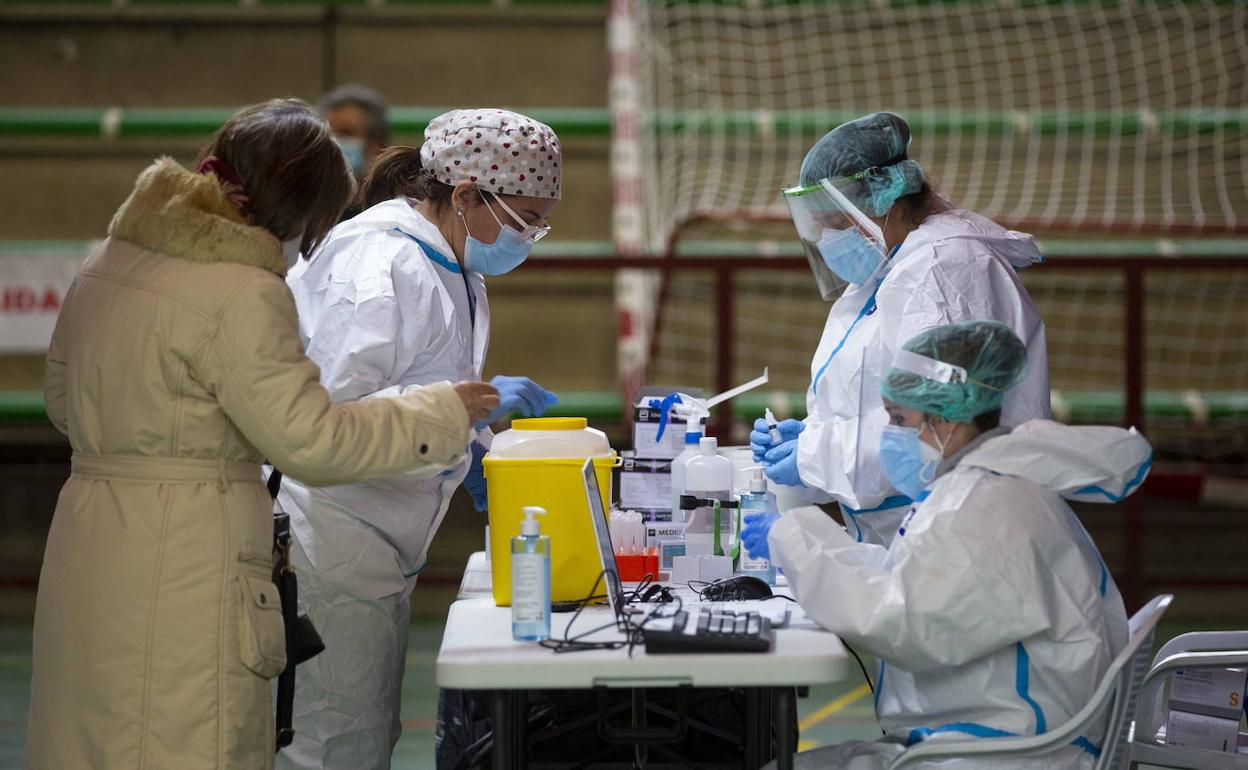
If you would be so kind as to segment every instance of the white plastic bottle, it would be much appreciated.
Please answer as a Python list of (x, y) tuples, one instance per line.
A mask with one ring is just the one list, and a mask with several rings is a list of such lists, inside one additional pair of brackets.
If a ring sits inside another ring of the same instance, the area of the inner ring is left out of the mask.
[(523, 507), (524, 520), (521, 525), (521, 533), (511, 539), (512, 598), (511, 605), (513, 639), (519, 641), (541, 641), (549, 639), (551, 616), (550, 563), (550, 538), (540, 534), (540, 526), (535, 516), (547, 514), (543, 508), (534, 506)]
[(672, 522), (681, 522), (685, 520), (685, 514), (680, 508), (680, 496), (686, 493), (686, 471), (688, 462), (700, 453), (699, 443), (703, 437), (701, 421), (689, 422), (685, 435), (685, 449), (672, 460), (671, 467), (672, 517)]
[[(731, 461), (717, 454), (717, 440), (713, 437), (704, 437), (700, 440), (698, 454), (689, 459), (685, 468), (685, 494), (706, 500), (732, 501), (733, 469)], [(686, 534), (686, 555), (712, 555), (714, 550), (714, 508), (709, 506), (695, 508), (687, 519)], [(726, 547), (728, 543), (723, 540), (724, 534), (731, 538), (735, 511), (724, 508), (721, 512), (721, 545)]]
[[(743, 518), (751, 514), (776, 512), (774, 502), (768, 492), (763, 468), (755, 466), (750, 484), (750, 491), (746, 494), (741, 495), (741, 514)], [(776, 569), (767, 558), (751, 557), (743, 546), (741, 552), (739, 573), (761, 579), (769, 585), (775, 585)]]

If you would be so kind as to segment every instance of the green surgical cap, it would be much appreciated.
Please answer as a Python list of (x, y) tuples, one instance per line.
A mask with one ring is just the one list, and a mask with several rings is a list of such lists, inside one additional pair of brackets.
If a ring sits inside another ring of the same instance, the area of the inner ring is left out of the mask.
[(1006, 392), (1021, 380), (1026, 370), (1027, 354), (1025, 345), (1007, 325), (994, 321), (968, 321), (935, 327), (922, 332), (905, 343), (904, 349), (928, 358), (960, 367), (966, 371), (966, 381), (940, 382), (895, 366), (889, 370), (881, 386), (881, 395), (892, 402), (955, 422), (969, 422), (976, 416), (999, 409)]
[(895, 114), (880, 112), (864, 116), (840, 125), (827, 133), (810, 149), (803, 161), (800, 172), (800, 184), (804, 186), (815, 184), (825, 179), (834, 179), (851, 176), (872, 167), (879, 167), (883, 173), (869, 176), (840, 189), (854, 204), (869, 216), (883, 217), (900, 197), (918, 192), (923, 187), (924, 175), (918, 163), (905, 157), (911, 130), (903, 119)]

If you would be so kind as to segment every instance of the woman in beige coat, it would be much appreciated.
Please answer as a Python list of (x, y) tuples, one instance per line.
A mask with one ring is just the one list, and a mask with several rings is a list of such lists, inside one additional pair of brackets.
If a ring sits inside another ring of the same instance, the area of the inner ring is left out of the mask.
[(47, 360), (45, 388), (48, 416), (73, 444), (72, 475), (61, 493), (49, 535), (35, 615), (33, 677), (28, 736), (28, 766), (39, 770), (205, 768), (237, 770), (272, 767), (274, 727), (269, 681), (286, 665), (280, 601), (271, 581), (272, 507), (258, 468), (263, 458), (309, 485), (337, 484), (405, 472), (433, 474), (462, 460), (474, 419), (483, 419), (499, 400), (485, 383), (435, 384), (396, 398), (334, 405), (318, 382), (318, 368), (303, 355), (292, 298), (282, 279), (292, 253), (311, 251), (337, 219), (352, 190), (348, 169), (325, 124), (300, 101), (274, 101), (242, 112), (217, 134), (195, 174), (164, 158), (145, 170), (110, 225), (109, 238), (90, 256), (64, 302)]

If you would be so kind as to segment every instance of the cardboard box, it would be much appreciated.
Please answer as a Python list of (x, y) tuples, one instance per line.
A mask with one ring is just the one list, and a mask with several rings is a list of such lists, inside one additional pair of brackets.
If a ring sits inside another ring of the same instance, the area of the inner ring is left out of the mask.
[(668, 459), (640, 457), (631, 452), (623, 452), (620, 471), (619, 492), (620, 507), (625, 509), (663, 511), (671, 512), (671, 469), (672, 461)]
[(1184, 712), (1175, 710), (1170, 712), (1166, 733), (1166, 744), (1170, 745), (1197, 748), (1222, 752), (1233, 752), (1237, 751), (1239, 719), (1228, 719)]
[(704, 398), (703, 390), (696, 388), (680, 388), (646, 387), (641, 389), (634, 405), (633, 420), (633, 452), (638, 457), (672, 460), (685, 449), (684, 439), (687, 421), (669, 413), (667, 424), (661, 441), (657, 436), (662, 416), (662, 410), (653, 405), (675, 392), (682, 392), (698, 398)]
[(1170, 709), (1213, 717), (1238, 720), (1244, 709), (1244, 695), (1248, 672), (1243, 669), (1185, 669), (1176, 671), (1171, 680), (1169, 699)]

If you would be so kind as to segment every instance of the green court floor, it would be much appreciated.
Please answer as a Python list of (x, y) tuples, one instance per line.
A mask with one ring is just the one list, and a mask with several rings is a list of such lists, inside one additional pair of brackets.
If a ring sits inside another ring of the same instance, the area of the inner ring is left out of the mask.
[[(403, 691), (403, 735), (395, 751), (393, 766), (396, 770), (420, 770), (432, 768), (437, 691), (434, 682), (434, 665), (443, 625), (437, 621), (422, 621), (412, 625)], [(869, 739), (879, 735), (869, 695), (856, 665), (852, 665), (850, 679), (838, 685), (812, 688), (809, 697), (799, 702), (802, 749), (850, 739)], [(28, 623), (0, 622), (0, 769), (24, 768), (26, 720), (31, 664), (31, 627)], [(1165, 640), (1197, 625), (1163, 625), (1158, 636)]]

